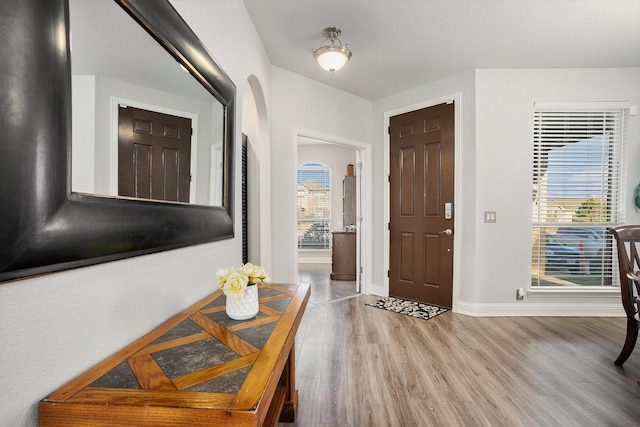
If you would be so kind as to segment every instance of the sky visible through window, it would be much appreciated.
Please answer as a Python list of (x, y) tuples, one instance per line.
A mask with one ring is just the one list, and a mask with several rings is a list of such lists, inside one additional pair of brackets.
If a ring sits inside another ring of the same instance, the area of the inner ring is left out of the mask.
[(568, 198), (586, 198), (606, 193), (608, 189), (608, 170), (602, 166), (609, 164), (609, 137), (605, 135), (598, 135), (591, 138), (568, 144), (551, 150), (548, 155), (548, 169), (547, 173), (548, 185), (547, 195), (549, 199)]
[(318, 163), (304, 163), (298, 171), (297, 178), (297, 184), (301, 184), (306, 181), (312, 179), (318, 182), (327, 188), (331, 187), (330, 186), (330, 175), (327, 171), (327, 167), (325, 165)]

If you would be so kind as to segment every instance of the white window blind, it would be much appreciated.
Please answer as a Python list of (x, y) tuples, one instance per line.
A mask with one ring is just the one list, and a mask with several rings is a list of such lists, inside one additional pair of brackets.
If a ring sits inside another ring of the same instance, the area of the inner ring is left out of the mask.
[(606, 229), (621, 223), (624, 219), (624, 176), (626, 169), (624, 162), (624, 110), (620, 108), (602, 108), (592, 105), (587, 108), (577, 108), (574, 104), (569, 108), (536, 108), (534, 112), (533, 205), (532, 286), (608, 286), (617, 284), (613, 241)]
[(331, 170), (325, 165), (318, 163), (306, 163), (299, 167), (297, 173), (297, 195), (298, 229), (298, 249), (329, 249), (331, 244), (330, 233), (331, 205)]

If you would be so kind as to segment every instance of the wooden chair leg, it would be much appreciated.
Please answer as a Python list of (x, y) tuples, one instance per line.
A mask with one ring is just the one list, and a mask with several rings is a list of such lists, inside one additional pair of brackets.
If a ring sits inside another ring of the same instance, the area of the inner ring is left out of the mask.
[(629, 318), (627, 322), (627, 332), (625, 342), (622, 350), (620, 354), (616, 360), (615, 360), (614, 364), (618, 366), (622, 366), (627, 359), (628, 359), (632, 352), (636, 343), (638, 335), (638, 322), (633, 318)]

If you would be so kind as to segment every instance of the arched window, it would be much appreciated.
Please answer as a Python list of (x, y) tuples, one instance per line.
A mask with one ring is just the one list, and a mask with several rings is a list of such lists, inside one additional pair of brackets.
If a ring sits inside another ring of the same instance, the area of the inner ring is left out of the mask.
[(298, 232), (298, 249), (329, 249), (331, 244), (330, 233), (331, 207), (331, 170), (327, 165), (316, 163), (306, 163), (299, 166), (297, 172), (297, 210)]

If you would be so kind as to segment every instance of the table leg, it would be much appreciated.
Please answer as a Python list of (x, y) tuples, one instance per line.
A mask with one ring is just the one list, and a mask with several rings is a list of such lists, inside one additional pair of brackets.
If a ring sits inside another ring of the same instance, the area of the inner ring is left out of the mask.
[(279, 421), (284, 422), (295, 422), (297, 414), (298, 400), (298, 392), (295, 388), (295, 342), (292, 346), (288, 359), (284, 368), (280, 384), (285, 385), (286, 389), (285, 401), (280, 416)]

